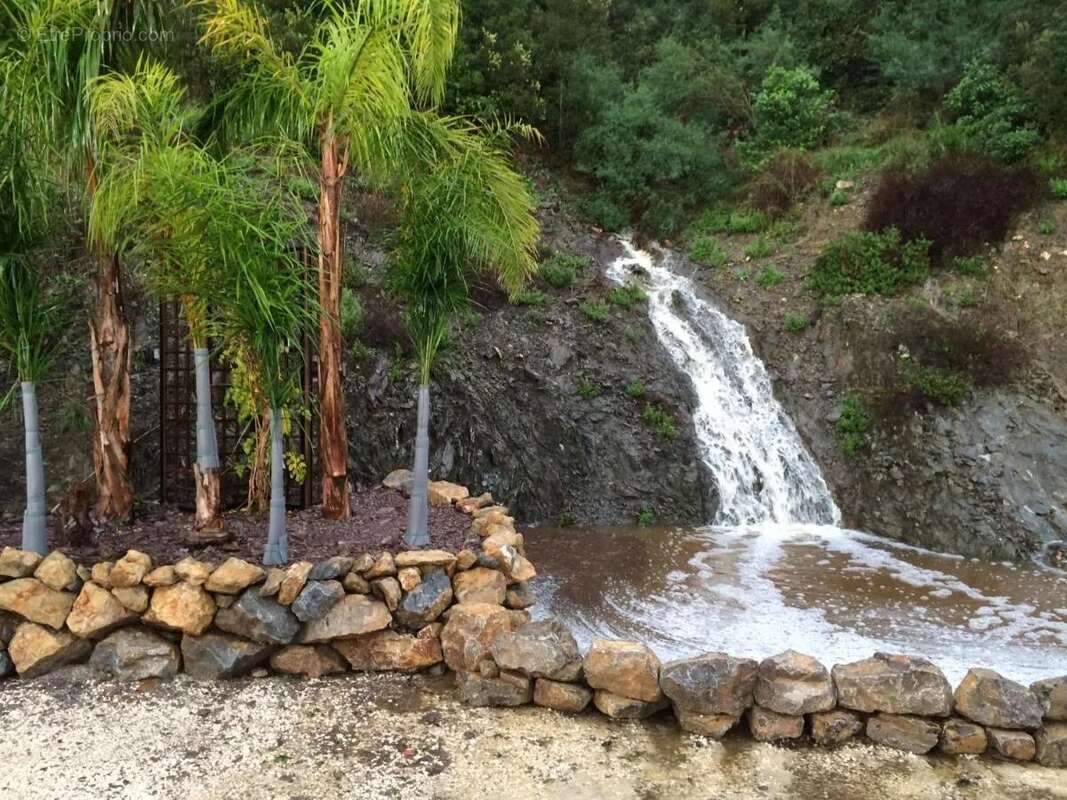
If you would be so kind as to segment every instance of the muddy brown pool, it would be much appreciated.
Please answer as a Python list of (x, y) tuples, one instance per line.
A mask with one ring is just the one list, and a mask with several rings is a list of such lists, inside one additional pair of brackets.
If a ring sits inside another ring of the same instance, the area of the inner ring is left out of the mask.
[(941, 666), (952, 681), (958, 681), (970, 666), (987, 666), (1023, 682), (1067, 673), (1067, 574), (1043, 565), (989, 563), (929, 552), (868, 534), (826, 526), (769, 526), (743, 528), (527, 529), (527, 549), (539, 571), (537, 616), (556, 615), (571, 627), (583, 645), (597, 637), (637, 639), (648, 644), (665, 660), (715, 649), (758, 659), (790, 648), (816, 655), (829, 664), (864, 658), (879, 650), (925, 656)]

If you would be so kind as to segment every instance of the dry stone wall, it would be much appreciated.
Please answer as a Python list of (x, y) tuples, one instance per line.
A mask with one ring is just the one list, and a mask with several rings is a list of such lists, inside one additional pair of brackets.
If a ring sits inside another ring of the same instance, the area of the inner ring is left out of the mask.
[[(130, 681), (171, 678), (182, 672), (202, 681), (273, 672), (314, 678), (353, 671), (454, 671), (461, 698), (474, 706), (519, 706), (531, 703), (565, 713), (582, 713), (591, 707), (615, 720), (639, 720), (669, 710), (684, 731), (717, 739), (738, 728), (760, 741), (807, 740), (821, 746), (837, 746), (855, 737), (913, 753), (977, 754), (1067, 768), (1067, 675), (1023, 686), (987, 669), (973, 668), (955, 690), (935, 664), (920, 658), (885, 653), (828, 669), (813, 657), (790, 651), (759, 661), (715, 652), (663, 663), (641, 642), (596, 640), (583, 655), (570, 631), (556, 619), (532, 620), (528, 611), (535, 598), (528, 582), (537, 575), (506, 507), (453, 484), (435, 483), (431, 502), (454, 505), (469, 515), (481, 547), (456, 553), (434, 550), (336, 556), (319, 563), (301, 562), (269, 570), (233, 557), (216, 566), (188, 558), (174, 565), (157, 565), (144, 553), (130, 551), (117, 561), (82, 567), (59, 551), (43, 557), (9, 548), (0, 553), (0, 677), (34, 678), (70, 664), (86, 662), (101, 676)], [(386, 480), (402, 491), (404, 474)]]

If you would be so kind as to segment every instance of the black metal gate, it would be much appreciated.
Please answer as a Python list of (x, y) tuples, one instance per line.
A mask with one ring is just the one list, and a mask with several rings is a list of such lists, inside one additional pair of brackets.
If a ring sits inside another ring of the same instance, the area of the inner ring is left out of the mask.
[[(194, 359), (185, 318), (180, 302), (166, 299), (160, 305), (160, 497), (162, 502), (175, 504), (188, 511), (195, 507), (195, 488), (192, 467), (196, 457), (195, 428), (196, 405)], [(247, 475), (239, 475), (235, 468), (244, 456), (241, 443), (244, 437), (255, 435), (250, 423), (243, 425), (238, 421), (236, 408), (224, 401), (230, 385), (230, 371), (213, 350), (211, 360), (212, 400), (221, 465), (221, 494), (224, 511), (242, 507), (247, 499)], [(286, 473), (286, 495), (289, 508), (305, 508), (319, 501), (321, 496), (318, 474), (317, 358), (309, 338), (304, 343), (302, 384), (305, 406), (312, 411), (307, 419), (299, 420), (286, 442), (286, 450), (302, 452), (307, 468), (304, 482), (297, 482)]]

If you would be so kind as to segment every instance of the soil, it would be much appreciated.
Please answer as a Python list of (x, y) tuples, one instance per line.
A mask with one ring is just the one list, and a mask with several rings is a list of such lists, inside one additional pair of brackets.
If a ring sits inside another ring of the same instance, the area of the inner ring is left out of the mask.
[[(156, 564), (172, 564), (189, 555), (204, 561), (217, 563), (232, 556), (256, 563), (262, 558), (267, 538), (266, 517), (240, 512), (225, 514), (225, 528), (232, 535), (229, 541), (208, 546), (190, 546), (183, 540), (192, 530), (193, 515), (174, 508), (162, 508), (150, 517), (125, 525), (103, 527), (93, 532), (87, 544), (65, 544), (60, 548), (77, 562), (85, 565), (120, 558), (129, 548), (148, 553)], [(345, 522), (323, 519), (320, 507), (288, 513), (289, 560), (317, 561), (337, 555), (349, 555), (386, 550), (394, 553), (407, 549), (402, 540), (406, 525), (407, 500), (400, 492), (382, 487), (352, 494), (352, 517)], [(430, 547), (455, 552), (477, 541), (470, 532), (470, 517), (451, 507), (431, 507), (429, 517)], [(0, 524), (0, 546), (19, 546), (21, 532), (18, 524)]]

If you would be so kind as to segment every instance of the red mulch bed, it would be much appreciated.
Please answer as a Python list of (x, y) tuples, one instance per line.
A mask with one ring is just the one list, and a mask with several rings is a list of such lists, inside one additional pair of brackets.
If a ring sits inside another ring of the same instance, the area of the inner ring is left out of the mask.
[[(199, 547), (187, 545), (183, 539), (192, 529), (192, 514), (173, 508), (163, 508), (152, 515), (126, 525), (104, 527), (92, 533), (89, 545), (71, 546), (52, 540), (49, 545), (63, 551), (77, 562), (86, 565), (119, 558), (130, 548), (150, 554), (155, 564), (172, 564), (189, 555), (208, 562), (219, 562), (231, 556), (257, 563), (262, 559), (267, 537), (267, 517), (240, 512), (227, 513), (225, 517), (226, 530), (233, 535), (228, 542)], [(352, 494), (352, 517), (347, 521), (324, 520), (319, 507), (290, 513), (288, 519), (289, 561), (305, 560), (313, 562), (337, 555), (350, 555), (387, 550), (395, 553), (407, 549), (401, 540), (406, 526), (407, 500), (400, 492), (383, 488)], [(478, 541), (470, 532), (471, 517), (450, 507), (429, 509), (430, 547), (455, 552)], [(20, 523), (7, 521), (0, 525), (0, 546), (19, 547), (21, 535)]]

